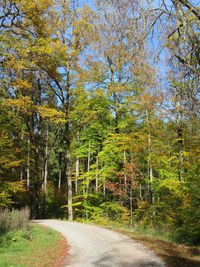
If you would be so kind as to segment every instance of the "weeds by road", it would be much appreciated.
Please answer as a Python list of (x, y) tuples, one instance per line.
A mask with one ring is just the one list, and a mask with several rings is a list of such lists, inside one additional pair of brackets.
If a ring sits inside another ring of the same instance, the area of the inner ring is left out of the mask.
[(118, 232), (124, 234), (137, 241), (143, 244), (148, 248), (154, 251), (157, 255), (158, 256), (162, 258), (167, 265), (167, 266), (172, 267), (200, 267), (200, 247), (188, 246), (181, 244), (177, 244), (171, 241), (164, 239), (164, 235), (159, 237), (149, 231), (148, 233), (143, 233), (137, 229), (125, 227), (116, 227), (111, 225), (106, 227), (108, 227), (108, 228)]
[(10, 231), (0, 237), (0, 266), (3, 267), (28, 267), (32, 266), (37, 267), (52, 266), (57, 267), (62, 266), (67, 254), (68, 248), (66, 241), (59, 233), (50, 229), (37, 225), (29, 225), (26, 229), (14, 231)]

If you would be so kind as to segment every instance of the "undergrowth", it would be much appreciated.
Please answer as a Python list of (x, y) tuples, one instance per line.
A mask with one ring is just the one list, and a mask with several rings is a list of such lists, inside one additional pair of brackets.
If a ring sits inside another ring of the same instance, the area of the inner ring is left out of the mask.
[(29, 222), (30, 213), (29, 208), (25, 207), (24, 209), (18, 210), (9, 211), (8, 209), (1, 209), (0, 212), (0, 235), (2, 235), (10, 231), (14, 231), (20, 229), (25, 229)]
[[(0, 267), (25, 267), (32, 266), (37, 267), (54, 266), (54, 264), (60, 257), (61, 250), (64, 245), (61, 241), (62, 239), (61, 235), (57, 232), (47, 228), (35, 224), (33, 225), (29, 225), (24, 229), (14, 231), (10, 231), (0, 237)], [(60, 266), (59, 264), (55, 267)]]

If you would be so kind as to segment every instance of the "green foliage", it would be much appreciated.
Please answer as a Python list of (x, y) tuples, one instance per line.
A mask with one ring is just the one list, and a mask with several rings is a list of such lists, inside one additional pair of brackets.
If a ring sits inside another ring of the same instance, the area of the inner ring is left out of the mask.
[(83, 196), (82, 201), (83, 202), (75, 202), (79, 205), (74, 204), (77, 209), (76, 213), (77, 212), (79, 216), (88, 221), (92, 221), (93, 222), (102, 224), (106, 224), (109, 222), (116, 221), (114, 222), (124, 224), (128, 223), (130, 214), (127, 208), (125, 208), (122, 204), (114, 202), (106, 201), (101, 197), (97, 195), (89, 194)]
[(108, 217), (107, 218), (108, 220), (126, 224), (128, 221), (129, 223), (130, 215), (128, 209), (126, 208), (122, 205), (118, 203), (114, 202), (105, 202), (101, 204), (100, 207), (102, 210), (102, 216)]
[[(49, 185), (48, 188), (47, 194), (45, 200), (45, 211), (43, 216), (46, 218), (61, 218), (66, 217), (66, 213), (64, 209), (62, 207), (67, 201), (66, 195), (61, 191), (59, 191), (56, 189), (51, 185)], [(41, 196), (44, 198), (44, 195)], [(42, 207), (43, 209), (43, 206)]]
[(11, 201), (11, 196), (8, 192), (4, 191), (0, 193), (0, 207), (8, 207), (12, 205), (13, 203), (12, 199)]
[[(78, 7), (77, 1), (35, 0), (31, 1), (19, 0), (8, 0), (0, 5), (1, 76), (0, 87), (0, 208), (19, 208), (30, 205), (31, 217), (65, 217), (73, 211), (74, 219), (83, 219), (105, 223), (112, 220), (120, 223), (127, 222), (161, 230), (171, 232), (176, 240), (189, 243), (198, 243), (200, 234), (199, 223), (200, 170), (199, 91), (199, 53), (196, 44), (199, 22), (194, 12), (198, 8), (181, 8), (189, 28), (180, 20), (177, 11), (178, 5), (172, 10), (168, 29), (173, 29), (175, 17), (180, 27), (173, 32), (166, 44), (172, 56), (167, 70), (166, 81), (162, 82), (158, 79), (160, 72), (155, 66), (150, 66), (157, 51), (149, 51), (147, 39), (150, 31), (151, 17), (146, 24), (150, 8), (146, 2), (140, 7), (142, 16), (138, 16), (137, 11), (131, 1), (126, 0), (124, 5), (118, 5), (116, 1), (96, 1), (95, 11), (88, 6)], [(18, 214), (12, 213), (18, 222)], [(180, 64), (176, 63), (176, 58), (180, 59)], [(115, 23), (111, 19), (114, 13)], [(4, 220), (7, 225), (6, 214)], [(13, 229), (18, 227), (13, 224)]]

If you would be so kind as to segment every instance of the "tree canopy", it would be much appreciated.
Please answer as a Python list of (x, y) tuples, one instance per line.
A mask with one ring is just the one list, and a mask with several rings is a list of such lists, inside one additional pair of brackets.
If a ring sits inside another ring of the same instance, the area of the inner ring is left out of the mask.
[(32, 218), (51, 217), (66, 217), (70, 220), (77, 219), (93, 220), (104, 223), (111, 220), (121, 223), (158, 228), (173, 234), (176, 240), (195, 244), (199, 242), (200, 230), (200, 141), (199, 114), (200, 16), (200, 7), (191, 1), (181, 0), (161, 1), (161, 4), (148, 1), (109, 0), (93, 1), (92, 5), (66, 0), (3, 0), (0, 4), (0, 77), (0, 164), (0, 207), (17, 208), (29, 205)]

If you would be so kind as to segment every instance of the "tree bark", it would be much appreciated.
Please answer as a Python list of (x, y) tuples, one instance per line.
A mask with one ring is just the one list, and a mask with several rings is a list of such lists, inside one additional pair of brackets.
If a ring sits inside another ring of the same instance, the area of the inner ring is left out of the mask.
[(67, 168), (66, 173), (68, 189), (68, 219), (69, 221), (73, 221), (73, 210), (72, 203), (73, 205), (72, 198), (72, 184), (71, 171), (70, 162), (71, 160), (70, 147), (68, 147), (67, 152)]
[(78, 186), (79, 172), (79, 159), (77, 155), (76, 160), (76, 169), (75, 184), (75, 192), (77, 195), (78, 191)]
[(182, 183), (184, 181), (183, 174), (183, 142), (182, 127), (180, 126), (177, 131), (178, 131), (178, 139), (179, 155), (179, 179)]
[(37, 182), (35, 185), (35, 195), (36, 193), (35, 197), (36, 211), (36, 219), (40, 219), (41, 217), (41, 213), (40, 198), (40, 184)]
[(151, 134), (150, 127), (149, 114), (147, 108), (146, 111), (146, 120), (147, 124), (148, 138), (148, 171), (150, 184), (149, 185), (149, 189), (151, 201), (151, 202), (153, 205), (155, 201), (154, 194), (152, 189), (153, 175), (152, 158), (151, 152), (152, 148), (151, 147)]
[(132, 189), (133, 185), (134, 172), (133, 167), (133, 157), (131, 153), (131, 170), (130, 185), (130, 200), (129, 198), (130, 204), (130, 223), (132, 226), (133, 222), (133, 193)]
[(47, 128), (46, 134), (46, 138), (45, 153), (45, 157), (44, 172), (44, 192), (45, 196), (47, 192), (47, 185), (48, 169), (48, 152), (49, 154), (48, 147), (48, 137), (49, 133)]
[(105, 175), (103, 178), (103, 196), (105, 197), (106, 190), (105, 185)]
[(20, 181), (24, 180), (23, 179), (23, 166), (21, 165), (20, 177)]
[(124, 149), (124, 180), (125, 186), (125, 190), (126, 192), (127, 182), (127, 178), (126, 165), (126, 152)]
[(27, 147), (28, 148), (27, 155), (27, 187), (29, 190), (30, 184), (30, 139), (28, 136), (28, 140)]
[[(20, 181), (24, 180), (23, 179), (23, 164), (21, 164), (20, 167)], [(23, 141), (23, 133), (21, 133), (21, 141)]]
[(60, 168), (59, 170), (58, 179), (58, 188), (60, 192), (61, 184), (61, 176), (62, 172)]
[(133, 177), (131, 176), (130, 191), (130, 223), (132, 226), (133, 222), (133, 196), (132, 193), (133, 195), (132, 189), (132, 185)]
[[(76, 169), (75, 184), (75, 192), (77, 195), (78, 191), (78, 186), (79, 172), (79, 158), (77, 154), (76, 159)], [(77, 134), (77, 139), (78, 145), (79, 147), (79, 131)]]
[(35, 159), (35, 168), (36, 178), (34, 183), (35, 187), (35, 205), (36, 217), (38, 220), (41, 216), (41, 212), (40, 197), (40, 184), (41, 186), (40, 182), (39, 173), (40, 173), (39, 168), (39, 150), (40, 149), (36, 148)]
[(90, 164), (90, 142), (89, 140), (88, 154), (88, 159), (87, 174), (86, 188), (86, 192), (88, 195), (89, 187), (89, 178)]
[(73, 221), (73, 210), (72, 203), (73, 205), (72, 198), (72, 186), (71, 167), (71, 163), (70, 140), (70, 132), (69, 117), (69, 113), (70, 95), (70, 74), (68, 69), (67, 74), (67, 79), (66, 98), (65, 109), (66, 115), (66, 119), (67, 121), (65, 125), (66, 151), (66, 177), (68, 188), (68, 219), (69, 221)]
[(177, 112), (177, 132), (178, 142), (179, 160), (179, 179), (182, 183), (184, 181), (183, 172), (183, 129), (182, 125), (183, 117), (183, 112), (182, 97), (182, 93), (181, 91), (180, 99)]
[(99, 161), (98, 156), (97, 154), (96, 161), (96, 179), (95, 183), (96, 193), (98, 193), (98, 174), (99, 176), (98, 171), (98, 167)]
[(62, 166), (61, 168), (62, 158), (62, 154), (60, 151), (59, 156), (59, 166), (58, 181), (58, 190), (60, 191), (62, 179), (62, 168), (61, 170)]

